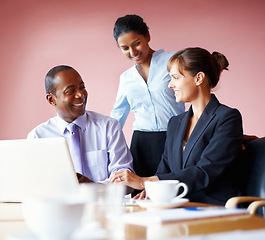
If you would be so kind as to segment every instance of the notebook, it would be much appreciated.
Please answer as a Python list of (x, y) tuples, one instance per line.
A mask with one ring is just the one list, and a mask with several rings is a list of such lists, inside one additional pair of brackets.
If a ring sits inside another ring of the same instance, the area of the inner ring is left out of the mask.
[(70, 194), (74, 194), (78, 192), (78, 182), (74, 168), (68, 148), (67, 141), (63, 138), (43, 138), (39, 139), (27, 139), (5, 140), (0, 140), (0, 202), (22, 202), (25, 197), (59, 197)]

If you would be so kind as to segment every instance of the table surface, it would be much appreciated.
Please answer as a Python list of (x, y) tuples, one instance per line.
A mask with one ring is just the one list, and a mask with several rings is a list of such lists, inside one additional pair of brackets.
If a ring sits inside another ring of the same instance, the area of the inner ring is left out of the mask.
[[(148, 226), (149, 227), (127, 224), (125, 226), (125, 239), (161, 239), (181, 237), (195, 235), (207, 234), (238, 230), (244, 230), (265, 229), (265, 219), (255, 215), (245, 214), (244, 215), (228, 216), (212, 218), (181, 221), (176, 222), (164, 223), (160, 225)], [(0, 240), (5, 240), (8, 234), (19, 232), (28, 231), (27, 227), (22, 217), (21, 204), (0, 203)], [(146, 210), (135, 205), (130, 207), (126, 207), (126, 211), (139, 211)], [(184, 204), (184, 207), (189, 207), (206, 206), (205, 204), (195, 203), (191, 203)], [(18, 219), (14, 219), (16, 215)]]

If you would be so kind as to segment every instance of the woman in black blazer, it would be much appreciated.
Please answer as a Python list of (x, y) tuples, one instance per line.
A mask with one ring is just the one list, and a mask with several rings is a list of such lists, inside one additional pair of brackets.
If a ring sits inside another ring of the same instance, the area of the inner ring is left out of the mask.
[[(231, 108), (220, 103), (211, 91), (218, 83), (221, 72), (228, 67), (229, 63), (223, 54), (216, 52), (210, 54), (207, 50), (200, 48), (188, 48), (178, 52), (171, 57), (168, 64), (168, 69), (171, 79), (168, 87), (174, 90), (177, 102), (189, 102), (191, 105), (188, 111), (180, 115), (171, 118), (168, 124), (168, 128), (165, 149), (155, 176), (146, 178), (142, 178), (128, 171), (118, 172), (112, 177), (111, 181), (116, 182), (119, 178), (124, 184), (137, 189), (144, 189), (144, 182), (152, 180), (176, 179), (187, 184), (189, 188), (187, 197), (192, 201), (216, 204), (224, 204), (231, 197), (240, 194), (233, 179), (235, 178), (235, 166), (237, 163), (237, 158), (240, 153), (243, 135), (241, 113), (237, 110)], [(143, 198), (145, 192), (143, 191), (138, 197)]]

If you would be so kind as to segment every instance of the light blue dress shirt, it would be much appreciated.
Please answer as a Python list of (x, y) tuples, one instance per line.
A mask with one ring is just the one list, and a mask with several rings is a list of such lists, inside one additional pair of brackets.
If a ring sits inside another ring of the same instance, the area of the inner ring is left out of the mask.
[[(132, 161), (132, 157), (126, 143), (125, 138), (118, 121), (112, 118), (90, 111), (86, 111), (84, 115), (78, 118), (73, 122), (80, 127), (79, 131), (80, 143), (84, 160), (83, 165), (84, 175), (95, 182), (103, 182), (108, 180), (108, 179), (114, 172), (127, 169), (133, 172)], [(64, 137), (64, 131), (69, 123), (65, 121), (58, 116), (50, 119), (46, 122), (41, 124), (35, 128), (29, 133), (27, 138), (41, 138), (60, 137)]]
[(170, 118), (184, 112), (185, 108), (184, 103), (177, 103), (175, 98), (174, 91), (168, 88), (168, 85), (170, 81), (170, 77), (167, 70), (167, 65), (169, 58), (176, 52), (166, 52), (162, 49), (153, 53), (150, 66), (149, 75), (146, 83), (136, 68), (136, 64), (123, 73), (121, 74), (119, 87), (114, 107), (111, 113), (111, 117), (117, 119), (123, 127), (131, 109), (135, 115), (135, 120), (133, 126), (133, 130), (148, 131), (166, 131), (168, 122)]

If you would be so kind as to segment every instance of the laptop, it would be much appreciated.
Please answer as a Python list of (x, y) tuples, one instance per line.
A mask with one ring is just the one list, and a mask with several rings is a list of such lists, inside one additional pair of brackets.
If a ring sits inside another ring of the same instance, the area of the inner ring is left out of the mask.
[(75, 194), (78, 192), (79, 183), (75, 172), (66, 140), (63, 138), (43, 138), (39, 139), (27, 139), (5, 140), (0, 140), (0, 202), (22, 202), (25, 197), (61, 197), (66, 195)]

